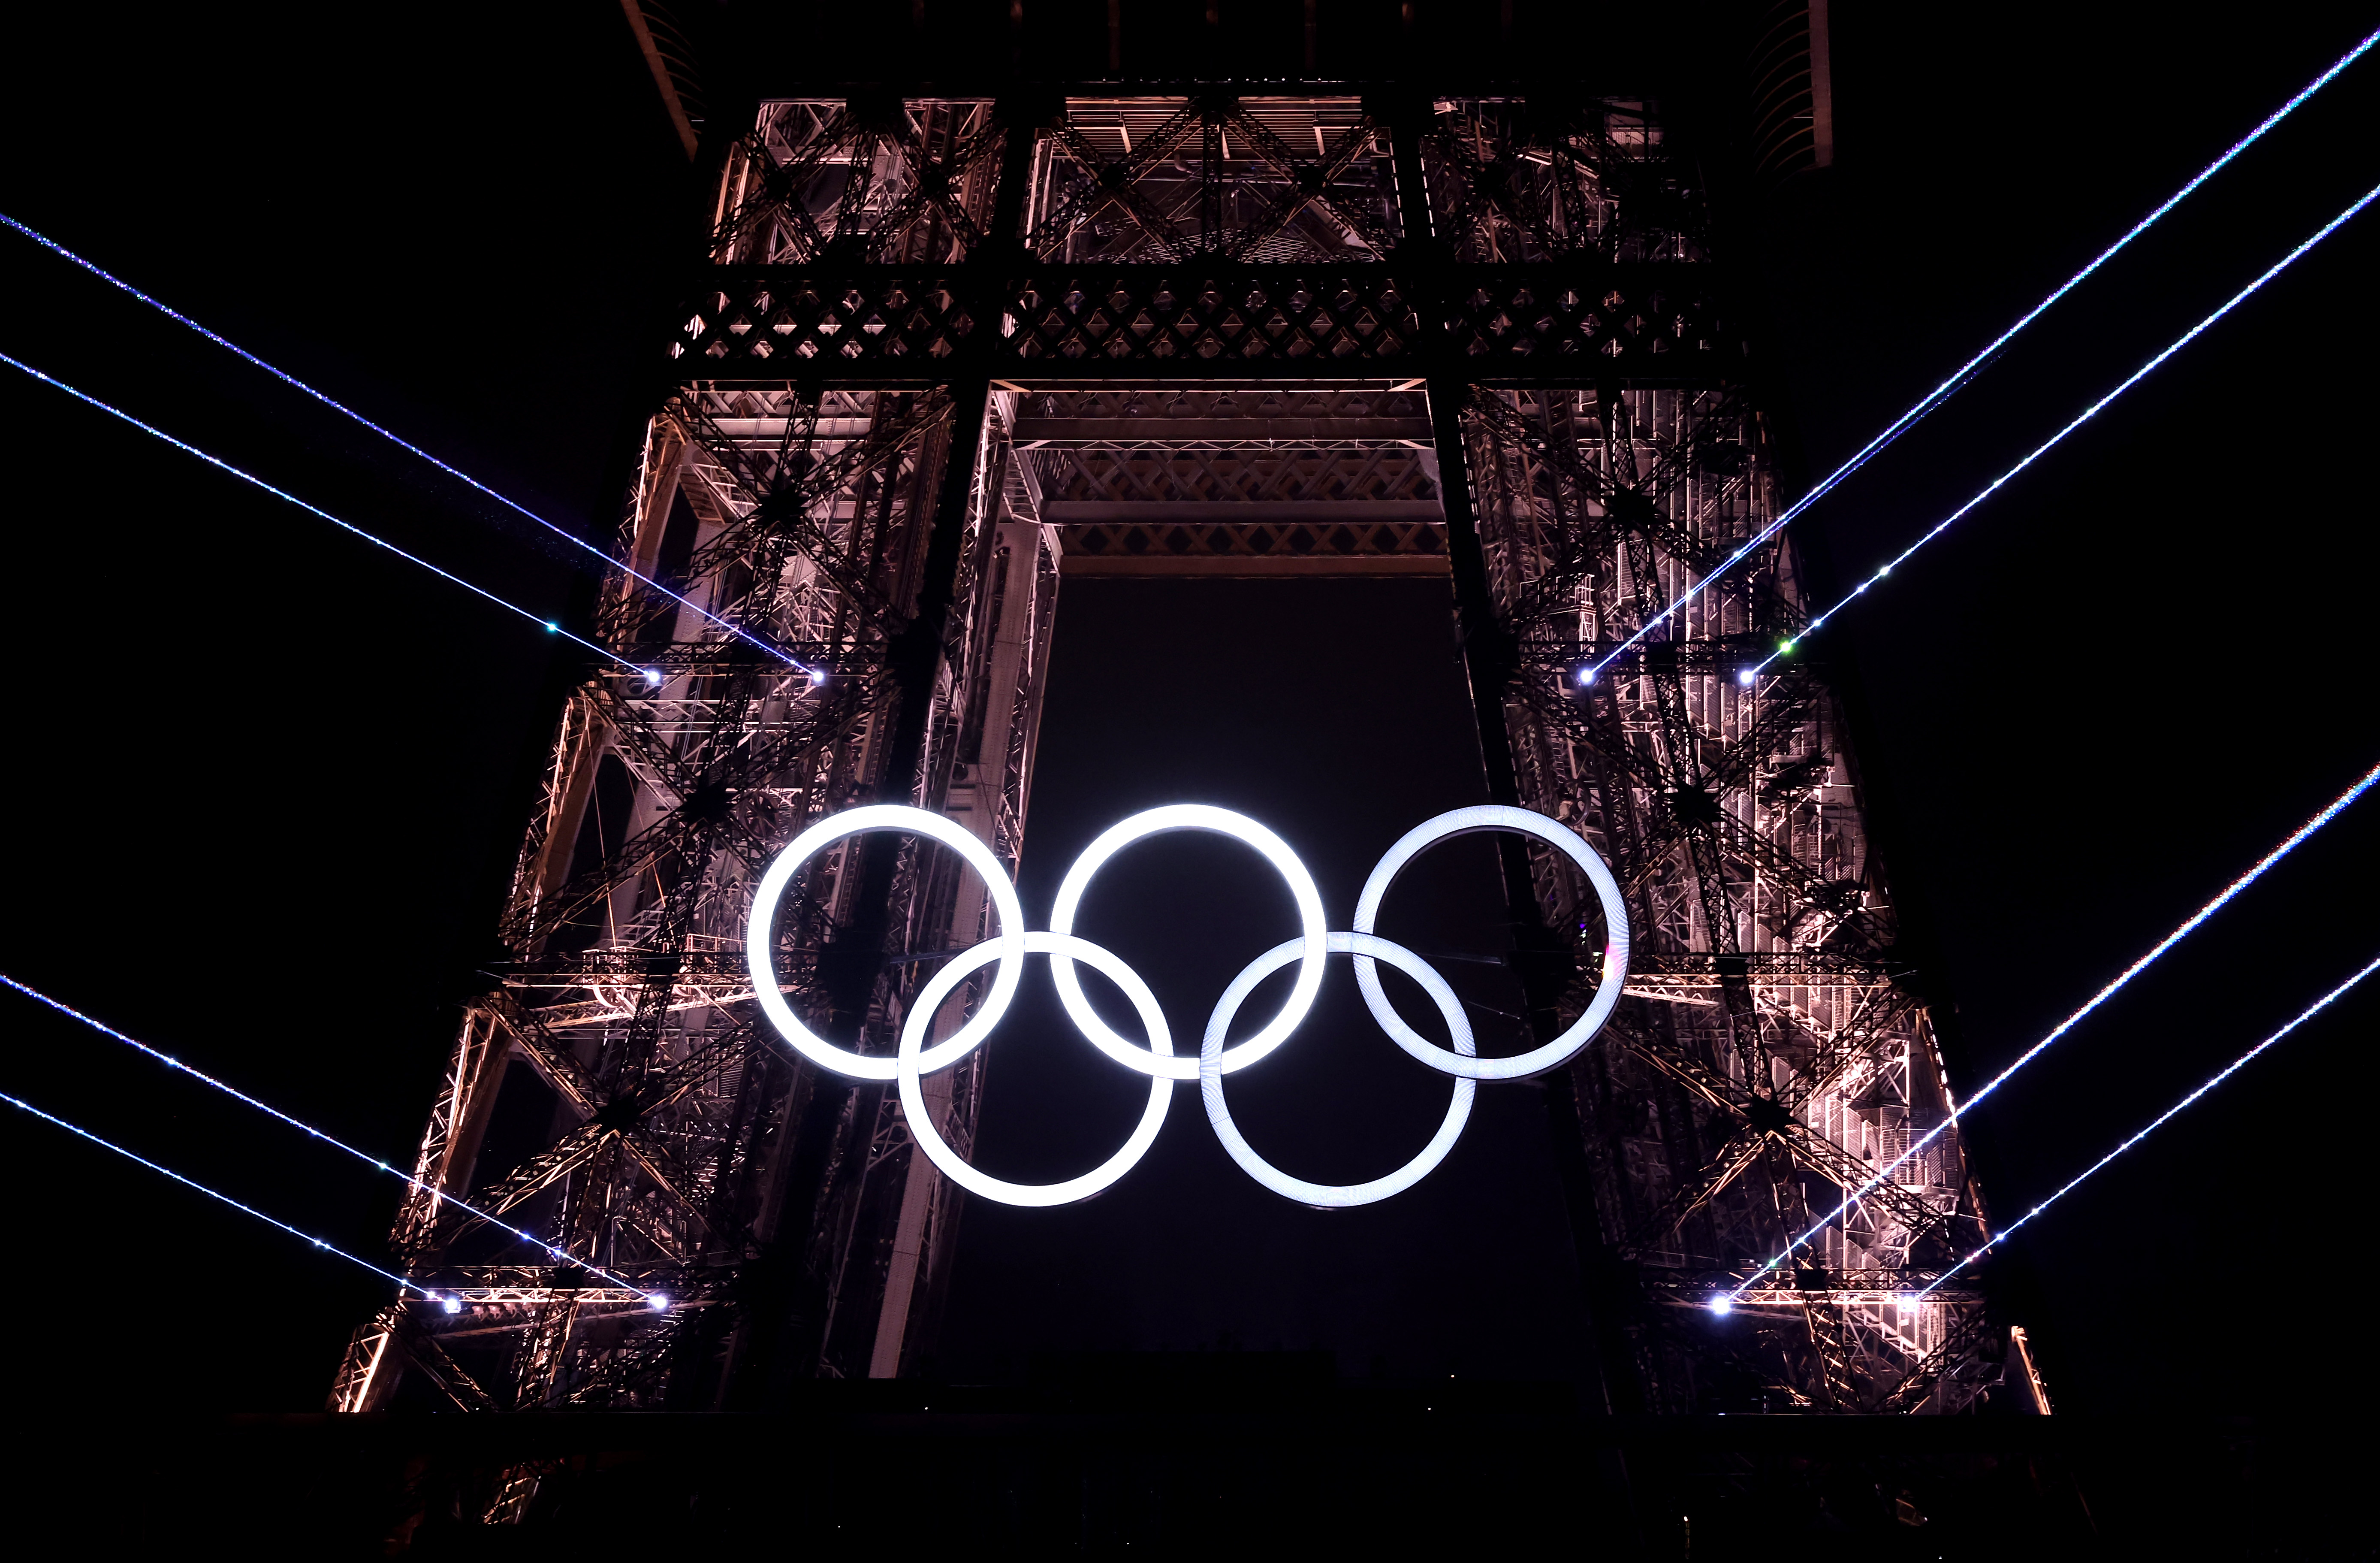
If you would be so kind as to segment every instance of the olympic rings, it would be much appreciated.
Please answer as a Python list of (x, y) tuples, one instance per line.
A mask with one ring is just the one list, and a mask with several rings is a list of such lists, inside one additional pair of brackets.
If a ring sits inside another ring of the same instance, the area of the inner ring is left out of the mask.
[(978, 837), (946, 816), (905, 805), (870, 805), (832, 815), (799, 835), (771, 863), (756, 888), (747, 932), (747, 957), (760, 1007), (779, 1032), (799, 1053), (822, 1068), (855, 1079), (893, 1081), (897, 1069), (893, 1059), (863, 1056), (830, 1044), (809, 1032), (784, 1001), (772, 962), (777, 907), (795, 872), (822, 848), (851, 836), (876, 830), (900, 830), (925, 836), (953, 849), (982, 880), (993, 900), (1002, 932), (996, 941), (1001, 965), (982, 1008), (965, 1026), (921, 1057), (920, 1067), (934, 1070), (956, 1062), (982, 1040), (1003, 1018), (1022, 977), (1026, 920), (1014, 889), (1000, 861)]
[[(1300, 948), (1305, 951), (1299, 975), (1281, 1011), (1256, 1035), (1226, 1052), (1224, 1073), (1255, 1062), (1284, 1042), (1311, 1008), (1323, 975), (1327, 922), (1318, 890), (1309, 873), (1279, 836), (1245, 815), (1204, 805), (1175, 805), (1150, 810), (1122, 822), (1095, 839), (1072, 866), (1060, 887), (1050, 920), (1052, 933), (1070, 934), (1079, 904), (1094, 874), (1116, 851), (1148, 836), (1177, 830), (1200, 829), (1226, 835), (1256, 849), (1283, 874), (1297, 905), (1303, 928)], [(1174, 1060), (1170, 1068), (1112, 1032), (1087, 1005), (1071, 959), (1062, 953), (1052, 953), (1052, 975), (1067, 1014), (1100, 1050), (1128, 1068), (1187, 1081), (1200, 1076), (1196, 1059)]]
[[(1394, 1173), (1359, 1185), (1321, 1185), (1292, 1178), (1269, 1164), (1250, 1147), (1232, 1118), (1223, 1096), (1220, 1062), (1225, 1034), (1242, 1002), (1260, 981), (1305, 952), (1305, 940), (1288, 941), (1253, 960), (1229, 985), (1210, 1017), (1200, 1055), (1202, 1094), (1210, 1123), (1227, 1152), (1255, 1180), (1284, 1197), (1320, 1208), (1344, 1208), (1377, 1202), (1405, 1191), (1435, 1168), (1451, 1149), (1466, 1123), (1476, 1091), (1475, 1079), (1457, 1077), (1448, 1115), (1422, 1153)], [(1474, 1036), (1460, 1002), (1443, 978), (1410, 950), (1368, 934), (1333, 933), (1328, 935), (1329, 953), (1383, 959), (1414, 977), (1438, 1004), (1460, 1056), (1469, 1057), (1476, 1051)]]
[[(963, 1188), (999, 1203), (1044, 1207), (1088, 1198), (1111, 1186), (1144, 1157), (1163, 1124), (1174, 1083), (1197, 1080), (1210, 1123), (1234, 1162), (1266, 1188), (1298, 1202), (1331, 1209), (1373, 1203), (1406, 1190), (1442, 1162), (1466, 1125), (1479, 1080), (1520, 1080), (1561, 1066), (1583, 1050), (1608, 1021), (1624, 985), (1630, 941), (1624, 905), (1609, 870), (1589, 844), (1555, 820), (1523, 809), (1492, 805), (1450, 811), (1410, 831), (1383, 856), (1363, 888), (1352, 932), (1330, 932), (1313, 878), (1280, 836), (1245, 815), (1197, 804), (1148, 810), (1102, 833), (1077, 859), (1060, 885), (1048, 933), (1027, 932), (1014, 887), (987, 845), (947, 817), (903, 805), (872, 805), (833, 815), (801, 834), (771, 864), (757, 885), (745, 944), (757, 999), (769, 1020), (795, 1050), (821, 1068), (853, 1079), (896, 1082), (913, 1138), (935, 1166)], [(1557, 1039), (1512, 1058), (1480, 1058), (1460, 999), (1426, 960), (1373, 932), (1383, 900), (1398, 874), (1422, 849), (1457, 835), (1514, 830), (1549, 843), (1581, 867), (1597, 889), (1608, 932), (1600, 984), (1585, 1012)], [(785, 1002), (772, 964), (777, 905), (800, 865), (831, 843), (875, 829), (917, 833), (953, 849), (987, 885), (1000, 933), (947, 962), (908, 1004), (893, 1057), (868, 1056), (829, 1044), (808, 1030)], [(1422, 1153), (1392, 1174), (1356, 1185), (1313, 1184), (1281, 1172), (1255, 1152), (1231, 1118), (1221, 1080), (1275, 1051), (1311, 1011), (1329, 955), (1351, 955), (1367, 1010), (1408, 1056), (1456, 1081), (1447, 1117)], [(1148, 1104), (1123, 1147), (1093, 1171), (1050, 1185), (1014, 1184), (972, 1168), (941, 1136), (923, 1098), (922, 1077), (955, 1063), (983, 1041), (1011, 1007), (1026, 953), (1048, 954), (1062, 1006), (1084, 1036), (1109, 1057), (1151, 1079)], [(1074, 934), (1073, 924), (1092, 877), (1120, 849), (1149, 835), (1178, 829), (1213, 830), (1254, 848), (1282, 874), (1297, 908), (1302, 933), (1257, 958), (1232, 980), (1212, 1011), (1196, 1057), (1176, 1056), (1163, 1013), (1147, 984), (1120, 957)], [(1378, 960), (1405, 971), (1437, 1004), (1453, 1045), (1441, 1048), (1415, 1032), (1390, 1005), (1378, 977)], [(1136, 1009), (1147, 1045), (1124, 1038), (1091, 1010), (1075, 967), (1079, 959), (1115, 982)], [(1257, 983), (1295, 961), (1299, 974), (1282, 1008), (1247, 1040), (1226, 1046), (1229, 1027)], [(938, 1011), (969, 976), (996, 959), (999, 969), (977, 1013), (943, 1041), (926, 1045)]]
[[(919, 993), (902, 1029), (897, 1057), (897, 1079), (905, 1116), (918, 1144), (943, 1173), (970, 1192), (1010, 1205), (1047, 1207), (1090, 1198), (1113, 1184), (1137, 1163), (1154, 1142), (1169, 1108), (1173, 1081), (1152, 1071), (1150, 1094), (1140, 1122), (1117, 1154), (1091, 1172), (1056, 1184), (1024, 1185), (995, 1178), (964, 1162), (935, 1128), (922, 1094), (923, 1035), (937, 1010), (963, 979), (1000, 953), (987, 941), (950, 961)], [(1053, 962), (1080, 957), (1117, 983), (1132, 1002), (1148, 1033), (1151, 1053), (1160, 1059), (1171, 1057), (1171, 1041), (1160, 1007), (1138, 974), (1113, 953), (1066, 934), (1028, 932), (1023, 936), (1026, 951), (1050, 954)]]
[(1519, 831), (1550, 843), (1584, 870), (1597, 892), (1608, 934), (1598, 993), (1578, 1020), (1554, 1040), (1532, 1051), (1508, 1058), (1481, 1059), (1461, 1056), (1433, 1045), (1404, 1023), (1386, 999), (1372, 959), (1360, 953), (1354, 961), (1358, 983), (1371, 1014), (1400, 1047), (1429, 1067), (1458, 1077), (1503, 1081), (1530, 1078), (1563, 1065), (1583, 1050), (1607, 1021), (1624, 986), (1630, 938), (1624, 903), (1615, 879), (1599, 855), (1577, 834), (1547, 816), (1515, 807), (1485, 804), (1449, 812), (1422, 824), (1394, 844), (1376, 866), (1360, 896), (1353, 928), (1358, 934), (1372, 934), (1380, 905), (1395, 877), (1421, 849), (1443, 838), (1498, 830)]

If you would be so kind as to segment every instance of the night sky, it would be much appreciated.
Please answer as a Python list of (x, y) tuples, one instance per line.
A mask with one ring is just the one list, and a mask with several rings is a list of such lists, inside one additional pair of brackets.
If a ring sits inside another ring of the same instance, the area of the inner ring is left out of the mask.
[[(12, 372), (2, 374), (16, 702), (5, 745), (14, 812), (0, 967), (381, 1154), (409, 1162), (468, 969), (482, 956), (561, 685), (541, 633)], [(1824, 638), (1852, 702), (1878, 849), (1930, 949), (1955, 1087), (1968, 1093), (2380, 757), (2372, 700), (2376, 212), (2326, 244), (1902, 571)], [(565, 524), (608, 533), (674, 274), (693, 250), (687, 172), (617, 10), (548, 4), (338, 24), (56, 6), (15, 21), (0, 205)], [(1961, 13), (1956, 35), (1871, 0), (1835, 5), (1839, 167), (1779, 197), (1742, 261), (1767, 305), (1764, 362), (1807, 474), (1824, 471), (2351, 43), (2371, 23), (2305, 6), (2156, 32), (2040, 3)], [(1345, 1374), (1565, 1379), (1579, 1370), (1577, 1287), (1537, 1095), (1484, 1089), (1466, 1139), (1434, 1178), (1391, 1204), (1331, 1215), (1287, 1206), (1232, 1170), (1186, 1093), (1155, 1153), (1109, 1196), (1062, 1213), (968, 1209), (939, 1369), (996, 1380), (1050, 1349), (1326, 1348)], [(1372, 860), (1411, 824), (1483, 795), (1443, 586), (1380, 581), (1067, 583), (1022, 875), (1035, 925), (1078, 846), (1135, 808), (1194, 799), (1247, 810), (1292, 840), (1341, 927)], [(2378, 983), (2291, 1039), (2016, 1240), (1997, 1284), (2036, 1338), (2060, 1410), (2289, 1412), (2351, 1392), (2360, 1364), (2306, 1373), (2300, 1300), (2355, 1288)], [(310, 1410), (384, 1283), (5, 1108), (16, 1296), (39, 1307), (42, 1340), (18, 1354), (20, 1407)], [(2380, 178), (2380, 62), (2366, 61), (2029, 335), (1981, 381), (1796, 529), (1821, 584), (1853, 581)], [(2314, 840), (1970, 1120), (1986, 1196), (2006, 1221), (2380, 950), (2380, 798)], [(0, 347), (549, 615), (585, 582), (521, 524), (30, 246), (0, 233)], [(0, 1085), (358, 1252), (377, 1253), (397, 1186), (9, 995)], [(1342, 971), (1282, 1068), (1233, 1091), (1247, 1132), (1304, 1177), (1373, 1177), (1426, 1140), (1446, 1092), (1363, 1025)], [(1165, 841), (1135, 851), (1086, 916), (1187, 1018), (1249, 957), (1294, 931), (1259, 865)], [(1124, 1131), (1135, 1088), (1051, 1027), (1046, 987), (994, 1049), (979, 1154), (1018, 1178), (1080, 1169)], [(1492, 953), (1494, 899), (1485, 850), (1442, 853), (1386, 931), (1433, 953)], [(1482, 1004), (1499, 1003), (1484, 969), (1448, 965)]]

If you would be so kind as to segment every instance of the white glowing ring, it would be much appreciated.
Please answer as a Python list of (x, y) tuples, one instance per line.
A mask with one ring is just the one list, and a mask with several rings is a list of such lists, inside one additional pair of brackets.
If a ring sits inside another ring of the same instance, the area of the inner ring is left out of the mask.
[[(1436, 1168), (1462, 1135), (1477, 1089), (1475, 1079), (1457, 1078), (1447, 1116), (1425, 1149), (1405, 1166), (1381, 1178), (1356, 1185), (1324, 1185), (1295, 1178), (1271, 1166), (1254, 1151), (1231, 1117), (1222, 1090), (1223, 1039), (1243, 1001), (1261, 981), (1307, 951), (1303, 939), (1289, 941), (1257, 958), (1229, 985), (1210, 1016), (1199, 1056), (1201, 1093), (1211, 1126), (1234, 1162), (1255, 1180), (1283, 1197), (1320, 1208), (1345, 1208), (1381, 1201), (1407, 1190)], [(1327, 934), (1328, 952), (1384, 959), (1415, 978), (1438, 1005), (1447, 1023), (1457, 1055), (1473, 1056), (1476, 1044), (1460, 1002), (1443, 978), (1416, 954), (1367, 933), (1333, 933)]]
[(955, 851), (983, 882), (998, 913), (1000, 934), (977, 948), (995, 950), (1002, 963), (979, 1012), (954, 1034), (921, 1056), (919, 1067), (930, 1071), (957, 1061), (980, 1042), (1006, 1013), (1021, 978), (1026, 947), (1025, 917), (1014, 888), (1001, 862), (977, 836), (947, 817), (906, 805), (869, 805), (832, 815), (802, 833), (771, 862), (756, 888), (747, 930), (747, 957), (759, 1006), (782, 1035), (805, 1057), (831, 1071), (854, 1079), (892, 1081), (897, 1075), (893, 1058), (867, 1056), (826, 1042), (810, 1032), (784, 1001), (773, 967), (773, 944), (778, 903), (794, 873), (821, 849), (853, 835), (880, 830), (894, 830), (926, 836)]
[[(1255, 1035), (1223, 1053), (1220, 1068), (1225, 1074), (1252, 1064), (1283, 1042), (1309, 1012), (1323, 977), (1328, 930), (1320, 898), (1312, 877), (1281, 837), (1245, 815), (1210, 806), (1184, 804), (1157, 808), (1131, 817), (1100, 835), (1081, 853), (1062, 882), (1050, 919), (1051, 933), (1070, 936), (1078, 906), (1093, 876), (1118, 850), (1148, 836), (1183, 829), (1207, 830), (1225, 835), (1256, 849), (1283, 875), (1296, 903), (1303, 931), (1296, 946), (1304, 951), (1304, 963), (1282, 1009)], [(1063, 951), (1052, 950), (1052, 976), (1066, 1012), (1095, 1045), (1110, 1057), (1137, 1071), (1186, 1081), (1199, 1077), (1199, 1063), (1195, 1058), (1165, 1059), (1121, 1037), (1092, 1010), (1082, 991), (1072, 959)]]
[(1535, 836), (1559, 849), (1585, 873), (1598, 895), (1607, 933), (1600, 984), (1592, 1003), (1574, 1023), (1555, 1039), (1527, 1053), (1501, 1058), (1468, 1057), (1435, 1045), (1407, 1025), (1388, 1001), (1372, 960), (1360, 953), (1354, 961), (1358, 985), (1374, 1018), (1400, 1047), (1428, 1067), (1465, 1080), (1519, 1080), (1540, 1074), (1567, 1063), (1587, 1045), (1609, 1018), (1624, 985), (1629, 950), (1628, 921), (1620, 889), (1608, 865), (1585, 840), (1556, 819), (1515, 806), (1482, 805), (1451, 811), (1430, 819), (1400, 838), (1380, 860), (1362, 891), (1353, 925), (1357, 934), (1372, 934), (1382, 900), (1396, 876), (1420, 850), (1444, 838), (1482, 832), (1514, 831)]
[[(919, 992), (904, 1022), (895, 1060), (901, 1104), (913, 1138), (937, 1167), (960, 1186), (988, 1200), (1013, 1205), (1044, 1208), (1087, 1199), (1106, 1190), (1136, 1165), (1155, 1141), (1169, 1108), (1173, 1081), (1151, 1070), (1150, 1094), (1141, 1120), (1117, 1154), (1093, 1171), (1062, 1182), (1040, 1185), (1018, 1184), (991, 1177), (965, 1163), (937, 1131), (922, 1094), (921, 1077), (934, 1053), (921, 1046), (935, 1013), (960, 982), (994, 957), (1007, 959), (1002, 941), (987, 941), (951, 960)], [(1137, 974), (1117, 956), (1091, 943), (1064, 934), (1032, 932), (1021, 936), (1026, 950), (1084, 960), (1117, 983), (1136, 1009), (1156, 1058), (1172, 1056), (1170, 1034), (1156, 998)]]

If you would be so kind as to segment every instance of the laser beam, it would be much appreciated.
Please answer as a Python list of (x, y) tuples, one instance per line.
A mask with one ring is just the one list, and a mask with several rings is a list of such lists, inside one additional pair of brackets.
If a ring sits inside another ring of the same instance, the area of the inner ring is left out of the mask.
[(1703, 591), (1773, 537), (1957, 391), (2022, 331), (2380, 42), (2380, 30), (2363, 38), (2334, 64), (2249, 132), (1931, 391), (1915, 403), (1752, 539), (1734, 551), (1605, 656), (1584, 670), (1580, 682), (1591, 683), (1609, 664), (1694, 601)]
[(312, 1236), (258, 1209), (90, 1131), (13, 1095), (0, 1092), (0, 1099), (34, 1117), (146, 1167), (210, 1198), (296, 1237), (316, 1249), (357, 1265), (395, 1283), (401, 1290), (407, 1289), (419, 1293), (425, 1300), (437, 1300), (436, 1294), (405, 1277)]
[(2006, 1228), (1951, 1266), (1915, 1295), (1921, 1299), (1949, 1280), (1950, 1276), (1977, 1261), (2068, 1194), (2300, 1027), (2380, 968), (2380, 958), (2376, 959), (2316, 1001), (2291, 1020), (2224, 1068)]
[(1747, 672), (1746, 684), (1797, 649), (1802, 642), (1899, 566), (1972, 511), (2121, 396), (2380, 197), (2380, 185), (2369, 191), (2064, 426), (1822, 613), (1813, 617), (1803, 630)]
[(213, 467), (335, 526), (355, 536), (425, 569), (515, 615), (614, 662), (651, 682), (657, 681), (653, 671), (639, 665), (603, 646), (561, 628), (558, 623), (515, 604), (143, 421), (1, 351), (0, 361)]
[(665, 1300), (554, 1245), (350, 1144), (1, 971), (1, 984), (293, 1128), (317, 1141), (404, 1181), (414, 1190), (451, 1205), (562, 1261), (638, 1295), (659, 1307)]
[(1731, 1307), (1762, 1274), (1776, 1270), (1809, 1241), (1847, 1213), (1854, 1203), (1938, 1138), (2011, 1078), (2313, 835), (2326, 825), (2380, 781), (2380, 764), (2376, 764), (2350, 788), (2053, 1029), (1962, 1105), (1955, 1104), (1944, 1121), (1911, 1143), (1898, 1157), (1874, 1173), (1823, 1218), (1798, 1236), (1751, 1276), (1723, 1296)]
[(183, 325), (279, 381), (533, 522), (660, 593), (690, 609), (709, 622), (784, 663), (809, 674), (820, 672), (737, 625), (719, 616), (558, 525), (336, 399), (237, 344), (23, 223), (0, 213), (0, 224)]

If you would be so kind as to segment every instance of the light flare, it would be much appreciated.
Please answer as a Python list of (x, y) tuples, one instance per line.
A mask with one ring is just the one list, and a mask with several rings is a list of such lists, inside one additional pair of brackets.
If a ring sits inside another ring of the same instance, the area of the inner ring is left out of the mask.
[(580, 538), (577, 533), (550, 520), (320, 390), (241, 347), (23, 223), (0, 213), (0, 224), (188, 329), (297, 391), (386, 440), (480, 494), (512, 510), (664, 596), (695, 612), (705, 620), (797, 669), (816, 672), (788, 653)]
[(1964, 385), (2022, 332), (2380, 42), (2380, 30), (2365, 36), (2335, 63), (2235, 143), (1907, 410), (1754, 537), (1730, 554), (1594, 665), (1597, 674), (1694, 601), (1706, 588), (1742, 561)]
[(2343, 983), (2321, 997), (2299, 1015), (2224, 1068), (1986, 1242), (1951, 1265), (1916, 1296), (1921, 1299), (1948, 1281), (1950, 1276), (1979, 1260), (2013, 1234), (2200, 1099), (2380, 969), (2380, 958), (2376, 958)]
[(282, 1122), (334, 1149), (403, 1180), (413, 1188), (489, 1224), (515, 1238), (548, 1251), (558, 1262), (568, 1263), (650, 1301), (655, 1296), (589, 1261), (577, 1257), (409, 1174), (102, 1021), (0, 971), (0, 983), (72, 1020)]
[(2374, 187), (2328, 223), (2056, 433), (1822, 613), (1812, 618), (1797, 637), (1757, 666), (1762, 672), (1826, 624), (1853, 600), (1976, 507), (2265, 285), (2380, 197), (2380, 187)]
[(1956, 1104), (1942, 1122), (1912, 1142), (1898, 1157), (1874, 1173), (1825, 1216), (1798, 1236), (1757, 1272), (1727, 1294), (1739, 1300), (1760, 1275), (1773, 1270), (1848, 1212), (1866, 1193), (1883, 1184), (1889, 1175), (1933, 1143), (2022, 1068), (2331, 821), (2380, 781), (2380, 764), (2376, 764), (2350, 788), (2103, 988), (1962, 1104)]

